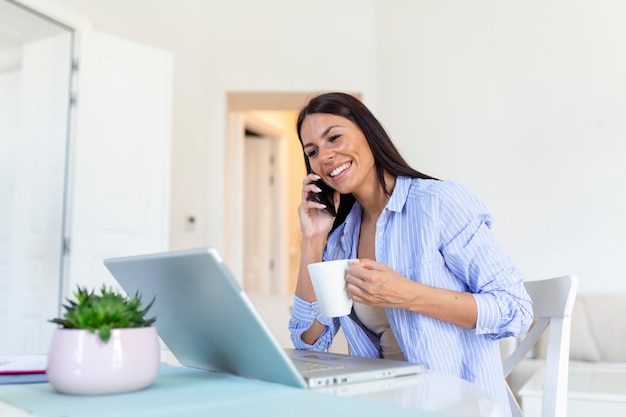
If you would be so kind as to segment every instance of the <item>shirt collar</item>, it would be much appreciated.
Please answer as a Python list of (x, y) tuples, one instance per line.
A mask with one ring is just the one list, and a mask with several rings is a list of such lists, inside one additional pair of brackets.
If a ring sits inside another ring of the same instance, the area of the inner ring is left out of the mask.
[[(359, 235), (354, 232), (359, 228), (363, 210), (358, 201), (355, 201), (354, 205), (346, 218), (340, 240), (347, 257), (356, 257), (356, 245), (359, 240), (354, 237)], [(406, 177), (397, 177), (392, 194), (383, 212), (386, 210), (394, 212), (401, 212), (407, 200), (412, 179)]]
[[(387, 210), (397, 212), (401, 212), (407, 200), (409, 191), (411, 184), (411, 178), (398, 176), (396, 180), (393, 192), (385, 208)], [(362, 208), (358, 201), (355, 201), (354, 205), (346, 219), (346, 232), (351, 233), (360, 222), (362, 214)]]
[(411, 178), (398, 176), (395, 183), (394, 189), (390, 198), (386, 206), (386, 210), (397, 212), (401, 212), (407, 200), (410, 187), (411, 183)]
[[(360, 227), (360, 223), (362, 215), (362, 208), (358, 201), (355, 202), (350, 212), (346, 218), (345, 223), (344, 229), (342, 233), (341, 243), (344, 248), (349, 251), (353, 251), (353, 247), (352, 240), (355, 235), (355, 231), (357, 227)], [(350, 256), (356, 257), (356, 253)]]

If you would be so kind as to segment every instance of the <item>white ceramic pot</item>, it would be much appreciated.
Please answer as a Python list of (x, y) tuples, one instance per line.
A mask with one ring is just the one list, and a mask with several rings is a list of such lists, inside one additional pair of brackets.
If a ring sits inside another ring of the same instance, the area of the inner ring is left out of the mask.
[(47, 377), (54, 389), (61, 393), (86, 395), (101, 394), (109, 394), (139, 390), (150, 385), (157, 376), (160, 364), (160, 350), (156, 327), (113, 329), (109, 340), (105, 344), (100, 338), (98, 333), (92, 333), (86, 330), (58, 328), (53, 335), (48, 354)]

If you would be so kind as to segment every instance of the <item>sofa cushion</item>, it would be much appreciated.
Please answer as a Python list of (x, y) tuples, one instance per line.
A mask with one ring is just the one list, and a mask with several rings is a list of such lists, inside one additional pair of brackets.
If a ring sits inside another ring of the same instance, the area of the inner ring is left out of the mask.
[(622, 294), (585, 294), (578, 297), (574, 312), (581, 315), (572, 316), (572, 335), (570, 351), (570, 358), (576, 360), (583, 360), (607, 362), (626, 362), (626, 310), (626, 297)]
[(570, 360), (598, 362), (602, 359), (598, 346), (598, 342), (592, 327), (592, 317), (596, 312), (590, 308), (587, 301), (587, 297), (583, 295), (579, 295), (576, 300), (572, 313), (572, 321), (570, 343)]

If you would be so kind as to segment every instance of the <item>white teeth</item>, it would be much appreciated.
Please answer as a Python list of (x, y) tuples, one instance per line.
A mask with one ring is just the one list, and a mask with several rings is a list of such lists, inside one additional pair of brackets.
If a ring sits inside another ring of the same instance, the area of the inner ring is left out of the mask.
[(330, 176), (333, 177), (341, 173), (342, 172), (350, 166), (350, 163), (347, 163), (337, 168), (330, 172)]

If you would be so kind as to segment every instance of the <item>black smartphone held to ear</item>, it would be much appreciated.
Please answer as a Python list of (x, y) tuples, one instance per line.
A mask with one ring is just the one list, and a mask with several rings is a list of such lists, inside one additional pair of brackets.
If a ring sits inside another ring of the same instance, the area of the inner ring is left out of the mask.
[(312, 182), (322, 190), (322, 191), (318, 193), (314, 193), (316, 202), (326, 205), (325, 210), (334, 217), (336, 217), (337, 213), (333, 202), (334, 198), (333, 198), (335, 190), (330, 187), (320, 179), (319, 180)]
[[(315, 199), (318, 203), (326, 205), (325, 209), (328, 213), (334, 217), (338, 216), (333, 202), (334, 200), (334, 192), (336, 191), (320, 179), (313, 182), (319, 188), (323, 191), (314, 194)], [(308, 157), (305, 152), (304, 157), (306, 168), (308, 174), (314, 173), (309, 162)]]

